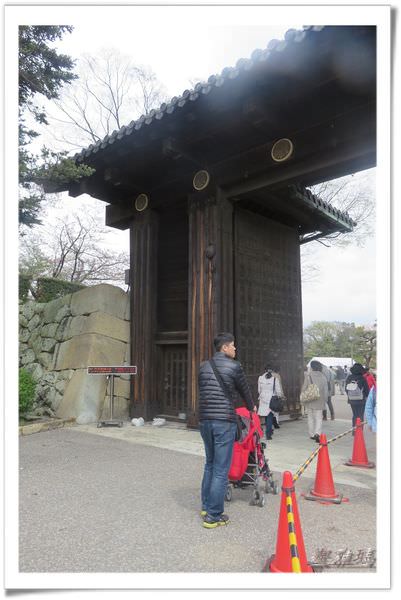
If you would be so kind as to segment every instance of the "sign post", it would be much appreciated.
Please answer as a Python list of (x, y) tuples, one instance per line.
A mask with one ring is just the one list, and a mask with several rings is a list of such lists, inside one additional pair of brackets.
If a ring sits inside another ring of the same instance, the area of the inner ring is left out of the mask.
[(113, 413), (114, 409), (114, 376), (122, 374), (137, 375), (137, 366), (88, 366), (87, 369), (88, 374), (98, 374), (107, 375), (110, 382), (110, 419), (106, 420), (98, 421), (97, 426), (99, 428), (105, 426), (114, 426), (123, 427), (123, 421), (114, 419)]

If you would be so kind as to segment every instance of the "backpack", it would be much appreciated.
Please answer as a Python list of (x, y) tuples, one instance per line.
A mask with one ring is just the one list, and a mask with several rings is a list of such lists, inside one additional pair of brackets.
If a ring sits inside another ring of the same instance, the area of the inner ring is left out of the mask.
[(346, 390), (349, 400), (363, 400), (363, 397), (364, 398), (362, 389), (358, 386), (358, 384), (355, 380), (351, 380), (346, 386)]

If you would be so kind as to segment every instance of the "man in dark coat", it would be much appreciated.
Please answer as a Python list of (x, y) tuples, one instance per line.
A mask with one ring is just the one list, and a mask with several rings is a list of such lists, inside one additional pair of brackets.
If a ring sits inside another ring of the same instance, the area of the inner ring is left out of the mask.
[(214, 340), (214, 344), (216, 351), (212, 359), (215, 368), (224, 385), (222, 386), (215, 374), (210, 360), (203, 362), (200, 366), (198, 379), (199, 389), (199, 410), (200, 432), (204, 443), (206, 459), (201, 489), (203, 526), (209, 529), (228, 524), (228, 516), (224, 514), (224, 501), (228, 478), (228, 474), (231, 462), (237, 424), (234, 403), (234, 396), (236, 392), (240, 395), (245, 402), (249, 410), (256, 410), (244, 372), (240, 363), (234, 360), (236, 352), (233, 335), (229, 333), (219, 333)]
[(346, 376), (344, 370), (341, 366), (338, 366), (336, 370), (337, 372), (337, 380), (341, 396), (342, 395), (344, 395), (345, 383)]

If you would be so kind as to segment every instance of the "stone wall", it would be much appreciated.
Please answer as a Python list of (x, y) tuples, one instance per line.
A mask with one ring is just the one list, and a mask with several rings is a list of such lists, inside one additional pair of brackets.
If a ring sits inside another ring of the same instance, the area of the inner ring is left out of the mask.
[[(61, 418), (75, 417), (78, 423), (90, 423), (109, 416), (109, 389), (107, 376), (86, 374), (89, 365), (118, 365), (129, 364), (130, 358), (129, 337), (130, 333), (129, 310), (129, 295), (120, 288), (105, 284), (100, 284), (63, 297), (48, 303), (38, 303), (31, 301), (20, 305), (20, 366), (30, 372), (37, 383), (36, 394), (36, 413), (47, 412)], [(129, 419), (128, 408), (130, 389), (129, 376), (115, 377), (114, 418)]]

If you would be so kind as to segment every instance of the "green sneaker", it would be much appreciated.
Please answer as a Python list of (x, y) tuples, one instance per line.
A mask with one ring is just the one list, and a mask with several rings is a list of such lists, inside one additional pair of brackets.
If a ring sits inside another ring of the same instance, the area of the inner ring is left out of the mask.
[(203, 527), (211, 529), (220, 526), (226, 525), (229, 523), (229, 519), (228, 515), (224, 514), (223, 514), (216, 520), (214, 519), (208, 515), (204, 518), (203, 525)]
[(207, 511), (205, 510), (201, 510), (200, 513), (200, 515), (202, 518), (206, 517), (207, 513)]

